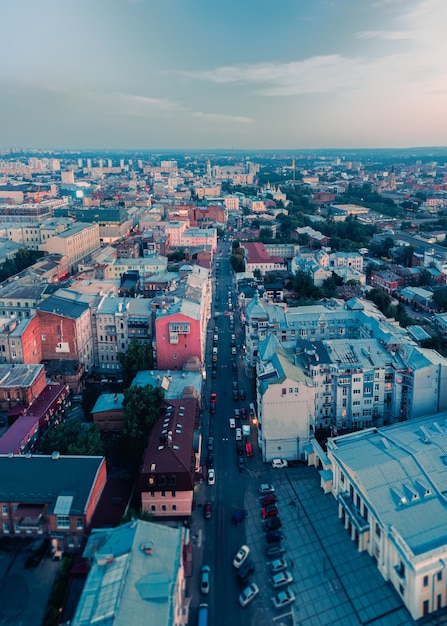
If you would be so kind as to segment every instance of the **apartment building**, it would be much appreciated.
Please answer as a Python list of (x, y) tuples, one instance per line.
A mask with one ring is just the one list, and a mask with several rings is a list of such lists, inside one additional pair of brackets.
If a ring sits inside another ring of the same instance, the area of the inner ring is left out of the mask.
[(141, 277), (159, 273), (167, 270), (167, 257), (159, 256), (150, 256), (133, 259), (126, 259), (122, 258), (118, 259), (111, 259), (107, 262), (108, 268), (108, 278), (115, 280), (119, 280), (126, 273), (130, 271), (137, 271)]
[(32, 318), (22, 320), (16, 317), (0, 317), (0, 361), (4, 363), (32, 363), (37, 364), (41, 362), (42, 358), (40, 340), (40, 330), (39, 321), (35, 313)]
[(328, 468), (320, 472), (323, 490), (332, 493), (338, 504), (338, 517), (358, 549), (370, 555), (384, 579), (390, 582), (415, 621), (447, 606), (447, 547), (445, 533), (447, 526), (447, 510), (445, 502), (447, 479), (447, 463), (443, 451), (447, 446), (447, 413), (441, 413), (378, 429), (374, 428), (329, 439), (327, 447)]
[(243, 242), (242, 245), (245, 251), (245, 271), (252, 275), (257, 270), (259, 270), (263, 276), (267, 272), (277, 270), (287, 270), (287, 263), (283, 257), (270, 255), (263, 244), (259, 242)]
[(38, 249), (50, 253), (57, 253), (67, 257), (71, 267), (77, 268), (79, 262), (90, 257), (92, 253), (100, 247), (99, 225), (96, 223), (90, 224), (81, 222), (76, 224), (64, 231), (56, 234), (43, 243), (39, 245)]

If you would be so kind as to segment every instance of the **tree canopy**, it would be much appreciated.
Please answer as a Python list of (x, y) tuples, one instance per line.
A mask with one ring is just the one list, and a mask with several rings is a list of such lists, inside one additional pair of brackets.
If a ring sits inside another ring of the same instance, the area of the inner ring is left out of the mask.
[(56, 451), (64, 455), (97, 456), (101, 456), (105, 454), (105, 445), (95, 424), (86, 425), (76, 419), (71, 419), (51, 428), (42, 438), (39, 445), (39, 452), (43, 454), (50, 454)]
[(139, 339), (132, 339), (132, 340), (126, 353), (118, 353), (118, 359), (123, 369), (123, 382), (125, 387), (128, 387), (139, 370), (149, 370), (154, 368), (154, 360), (152, 346), (149, 344), (143, 344)]
[(123, 401), (125, 425), (122, 432), (123, 437), (127, 438), (136, 442), (142, 442), (144, 447), (151, 428), (158, 418), (159, 405), (164, 396), (164, 391), (159, 387), (155, 388), (150, 384), (145, 386), (133, 386), (124, 390), (124, 399)]

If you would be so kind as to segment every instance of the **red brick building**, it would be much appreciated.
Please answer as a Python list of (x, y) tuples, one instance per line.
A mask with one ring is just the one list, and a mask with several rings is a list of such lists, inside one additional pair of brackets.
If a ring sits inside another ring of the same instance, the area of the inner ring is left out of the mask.
[(0, 318), (0, 358), (2, 363), (15, 363), (36, 364), (40, 363), (42, 359), (38, 316), (34, 315), (30, 318), (19, 319), (17, 318)]
[(46, 386), (46, 380), (45, 369), (43, 365), (33, 364), (16, 364), (18, 365), (0, 364), (0, 410), (7, 411), (13, 407), (22, 406), (26, 408), (37, 398)]

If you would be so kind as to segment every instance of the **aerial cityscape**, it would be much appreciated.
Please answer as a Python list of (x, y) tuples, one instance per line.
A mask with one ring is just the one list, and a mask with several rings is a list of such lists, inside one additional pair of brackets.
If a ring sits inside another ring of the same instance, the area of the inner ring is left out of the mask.
[(246, 626), (421, 626), (447, 624), (447, 176), (446, 3), (442, 0), (297, 0), (209, 3), (193, 0), (78, 0), (72, 2), (19, 0), (2, 6), (0, 107), (0, 626)]

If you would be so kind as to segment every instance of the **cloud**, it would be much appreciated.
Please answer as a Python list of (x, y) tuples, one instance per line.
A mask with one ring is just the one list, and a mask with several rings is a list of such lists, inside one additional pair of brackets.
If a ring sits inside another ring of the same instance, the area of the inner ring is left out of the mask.
[(385, 40), (402, 40), (413, 39), (415, 34), (407, 31), (392, 31), (378, 30), (376, 31), (361, 31), (355, 34), (355, 38), (360, 39), (373, 39), (375, 38)]
[(205, 120), (223, 122), (228, 122), (242, 124), (249, 124), (254, 122), (254, 119), (249, 117), (243, 116), (237, 116), (227, 115), (212, 113), (194, 112), (192, 117), (199, 118)]

